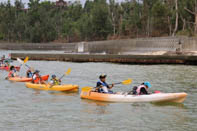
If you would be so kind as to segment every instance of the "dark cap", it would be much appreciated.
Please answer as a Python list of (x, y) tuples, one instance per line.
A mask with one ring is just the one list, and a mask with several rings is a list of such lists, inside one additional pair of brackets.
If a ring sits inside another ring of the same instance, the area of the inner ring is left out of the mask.
[(41, 71), (37, 70), (36, 69), (35, 73), (39, 73)]
[(52, 75), (52, 78), (55, 78), (56, 76), (57, 75)]
[(99, 76), (100, 79), (105, 78), (108, 76), (104, 74), (103, 74)]

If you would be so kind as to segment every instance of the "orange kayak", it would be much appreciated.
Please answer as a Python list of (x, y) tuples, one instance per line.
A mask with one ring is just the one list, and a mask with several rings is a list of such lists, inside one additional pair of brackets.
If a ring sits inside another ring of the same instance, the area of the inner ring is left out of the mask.
[[(31, 82), (32, 80), (32, 78), (22, 77), (9, 77), (8, 80), (15, 82)], [(44, 75), (46, 76), (41, 76), (41, 77), (43, 81), (47, 81), (49, 77), (49, 75)]]
[[(8, 66), (0, 66), (0, 70), (4, 70), (9, 71), (10, 69), (10, 67)], [(18, 72), (20, 70), (20, 66), (15, 66), (15, 68)]]
[(170, 102), (181, 103), (186, 99), (187, 93), (181, 92), (183, 93), (157, 93), (146, 95), (137, 95), (119, 94), (110, 94), (94, 92), (90, 90), (83, 90), (83, 87), (80, 96), (81, 98), (93, 100), (109, 102)]

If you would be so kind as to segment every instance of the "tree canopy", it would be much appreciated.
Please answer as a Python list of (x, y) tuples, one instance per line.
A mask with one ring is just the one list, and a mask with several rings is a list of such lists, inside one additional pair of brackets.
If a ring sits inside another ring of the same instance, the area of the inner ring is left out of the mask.
[(13, 6), (9, 0), (5, 3), (0, 3), (0, 41), (17, 42), (35, 42), (33, 43), (58, 41), (65, 42), (88, 41), (100, 40), (143, 37), (154, 37), (178, 35), (195, 36), (197, 32), (197, 0), (126, 0), (122, 3), (118, 3), (114, 0), (86, 0), (85, 5), (81, 5), (79, 2), (69, 3), (65, 5), (59, 5), (55, 2), (35, 0), (29, 0), (28, 7), (27, 9), (21, 1), (22, 0), (16, 0)]

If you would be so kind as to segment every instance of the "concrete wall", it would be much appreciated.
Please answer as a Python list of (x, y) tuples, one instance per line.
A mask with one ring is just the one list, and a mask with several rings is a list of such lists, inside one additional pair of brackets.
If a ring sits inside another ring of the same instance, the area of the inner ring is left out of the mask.
[(62, 61), (81, 62), (109, 62), (118, 63), (137, 64), (186, 64), (197, 65), (197, 56), (178, 55), (123, 55), (109, 54), (105, 55), (101, 54), (53, 54), (55, 55), (47, 54), (29, 53), (12, 53), (11, 56), (12, 59), (16, 59), (19, 58), (23, 59), (24, 57), (28, 56), (30, 60), (39, 60), (58, 61)]
[[(177, 48), (181, 47), (184, 52), (185, 51), (197, 51), (197, 38), (177, 37), (158, 37), (154, 38), (148, 38), (132, 39), (118, 40), (98, 41), (92, 42), (72, 43), (55, 43), (57, 44), (51, 43), (42, 44), (32, 43), (27, 43), (19, 44), (21, 43), (13, 44), (7, 44), (1, 43), (0, 45), (0, 49), (13, 50), (63, 50), (66, 52), (70, 53), (75, 52), (75, 53), (79, 52), (84, 53), (96, 53), (117, 54), (128, 54), (134, 52), (140, 52), (161, 51), (176, 51)], [(181, 42), (181, 46), (180, 45)]]
[(76, 45), (78, 44), (74, 43), (52, 43), (54, 44), (50, 43), (8, 43), (10, 44), (6, 43), (0, 43), (0, 49), (9, 50), (63, 50), (67, 52), (76, 52), (77, 50)]
[(103, 53), (103, 52), (111, 54), (118, 54), (134, 52), (141, 52), (148, 51), (146, 52), (153, 51), (175, 51), (178, 46), (179, 38), (176, 38), (169, 37), (165, 38), (155, 38), (137, 39), (132, 39), (120, 40), (102, 41), (86, 43), (87, 45), (88, 43), (88, 51), (91, 53)]

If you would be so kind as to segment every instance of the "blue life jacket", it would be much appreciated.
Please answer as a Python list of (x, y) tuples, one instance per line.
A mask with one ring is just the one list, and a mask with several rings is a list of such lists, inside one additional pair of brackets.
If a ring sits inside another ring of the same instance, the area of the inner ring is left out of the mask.
[(33, 73), (32, 72), (28, 72), (27, 75), (28, 78), (32, 78), (33, 77)]
[[(98, 87), (102, 86), (101, 85), (106, 87), (109, 88), (109, 86), (106, 82), (98, 81), (96, 87)], [(102, 92), (100, 93), (104, 92), (102, 88), (99, 88), (98, 91), (98, 92)]]

